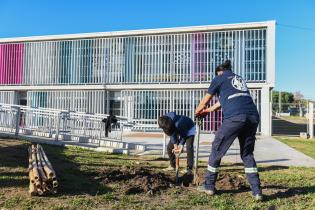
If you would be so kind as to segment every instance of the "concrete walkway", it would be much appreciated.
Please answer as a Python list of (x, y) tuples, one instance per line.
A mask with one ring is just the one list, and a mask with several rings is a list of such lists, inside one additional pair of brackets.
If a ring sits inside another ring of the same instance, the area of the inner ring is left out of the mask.
[[(254, 153), (257, 163), (260, 164), (284, 166), (294, 166), (315, 167), (315, 160), (292, 148), (270, 137), (264, 137), (258, 136)], [(163, 136), (159, 134), (152, 135), (144, 134), (137, 134), (139, 135), (125, 136), (123, 138), (123, 142), (145, 145), (146, 147), (145, 152), (129, 149), (130, 154), (141, 155), (143, 156), (148, 155), (161, 157), (163, 148)], [(64, 145), (66, 144), (71, 145), (87, 147), (93, 149), (95, 146), (84, 143), (61, 141), (54, 141), (50, 138), (39, 137), (20, 135), (17, 137), (10, 133), (0, 133), (0, 137), (8, 137), (28, 140), (35, 142)], [(202, 134), (200, 138), (200, 150), (199, 154), (200, 160), (207, 161), (211, 150), (211, 145), (214, 138), (214, 134)], [(222, 161), (232, 163), (241, 163), (238, 140), (236, 139), (224, 157)], [(183, 156), (184, 158), (185, 152)]]
[[(258, 136), (254, 153), (256, 160), (258, 164), (274, 165), (287, 166), (294, 166), (315, 167), (315, 160), (292, 148), (283, 143), (276, 140), (271, 137), (264, 137)], [(161, 156), (162, 152), (163, 144), (163, 138), (155, 137), (127, 137), (122, 141), (131, 142), (145, 144), (148, 150), (142, 153), (138, 153), (138, 155), (154, 155)], [(199, 156), (201, 160), (207, 161), (211, 150), (211, 145), (214, 135), (201, 135), (200, 142), (200, 152)], [(223, 159), (222, 162), (238, 163), (242, 162), (239, 155), (239, 146), (237, 138)]]

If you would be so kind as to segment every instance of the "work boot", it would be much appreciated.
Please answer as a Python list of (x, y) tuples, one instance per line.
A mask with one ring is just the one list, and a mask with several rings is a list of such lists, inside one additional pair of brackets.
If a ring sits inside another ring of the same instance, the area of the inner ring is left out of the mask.
[(188, 187), (193, 183), (194, 178), (192, 170), (189, 168), (188, 167), (185, 171), (185, 172), (182, 177), (182, 180), (183, 186)]
[(263, 195), (261, 194), (258, 194), (254, 195), (254, 197), (255, 201), (260, 202), (258, 201), (263, 201)]
[(182, 174), (192, 175), (193, 174), (192, 169), (188, 168), (186, 169), (184, 169), (179, 172)]
[(176, 170), (175, 167), (174, 167), (170, 165), (168, 167), (163, 169), (164, 172), (175, 171)]
[(206, 188), (205, 184), (201, 184), (203, 185), (197, 187), (197, 191), (206, 193), (206, 194), (210, 195), (214, 195), (215, 194), (215, 190), (211, 190)]

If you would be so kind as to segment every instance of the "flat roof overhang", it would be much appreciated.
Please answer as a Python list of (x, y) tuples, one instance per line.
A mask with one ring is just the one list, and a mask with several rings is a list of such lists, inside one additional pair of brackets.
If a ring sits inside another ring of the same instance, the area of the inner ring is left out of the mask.
[(78, 34), (53, 35), (41, 36), (21, 37), (13, 38), (0, 38), (0, 43), (15, 43), (25, 42), (48, 41), (66, 40), (87, 39), (96, 38), (119, 37), (137, 36), (150, 35), (158, 35), (169, 34), (188, 33), (200, 32), (213, 31), (219, 31), (230, 30), (245, 29), (266, 28), (269, 26), (275, 26), (275, 20), (269, 20), (271, 21), (255, 22), (240, 23), (228, 24), (210, 25), (200, 26), (176, 27), (168, 28), (152, 29), (136, 30), (116, 31), (110, 32), (82, 33)]
[[(17, 86), (0, 86), (0, 91), (21, 91), (44, 90), (176, 90), (180, 89), (182, 90), (187, 89), (185, 90), (198, 89), (208, 89), (210, 83), (188, 84), (182, 83), (184, 84), (160, 84), (116, 84), (106, 85), (98, 84), (94, 85), (90, 84), (86, 85), (84, 84), (68, 85), (34, 85), (29, 86), (25, 85)], [(248, 88), (253, 89), (259, 89), (265, 87), (273, 88), (273, 84), (263, 83), (247, 83)]]

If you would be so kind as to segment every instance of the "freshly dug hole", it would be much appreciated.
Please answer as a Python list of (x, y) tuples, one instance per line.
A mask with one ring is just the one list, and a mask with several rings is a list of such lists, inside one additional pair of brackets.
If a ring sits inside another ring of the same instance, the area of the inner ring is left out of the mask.
[(126, 194), (130, 194), (143, 193), (153, 194), (159, 191), (165, 190), (174, 186), (174, 178), (170, 176), (160, 172), (154, 172), (148, 169), (140, 167), (130, 168), (124, 167), (122, 168), (106, 168), (100, 173), (98, 178), (102, 184), (119, 183), (119, 187), (121, 191), (122, 191)]
[[(166, 190), (175, 186), (175, 174), (171, 175), (160, 172), (155, 172), (149, 169), (142, 167), (124, 167), (120, 168), (116, 167), (105, 168), (101, 171), (96, 179), (100, 180), (101, 184), (117, 184), (118, 187), (117, 190), (122, 192), (125, 194), (129, 194), (146, 193), (151, 195), (157, 192), (161, 191)], [(216, 185), (217, 190), (239, 190), (250, 189), (246, 181), (246, 178), (240, 175), (227, 173), (220, 173), (217, 180)], [(191, 186), (191, 182), (193, 177), (185, 177), (185, 175), (180, 178), (184, 186)], [(190, 182), (185, 184), (189, 180)]]
[(219, 190), (237, 190), (248, 189), (249, 187), (246, 181), (246, 178), (240, 175), (232, 174), (226, 173), (228, 174), (219, 174), (216, 184), (216, 188)]

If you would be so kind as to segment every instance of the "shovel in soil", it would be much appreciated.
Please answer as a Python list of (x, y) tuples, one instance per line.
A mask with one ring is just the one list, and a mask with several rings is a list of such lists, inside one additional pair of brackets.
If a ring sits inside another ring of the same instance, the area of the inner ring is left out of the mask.
[(175, 153), (176, 161), (176, 177), (175, 182), (176, 184), (180, 184), (179, 175), (179, 159), (180, 153)]
[(200, 134), (201, 118), (202, 117), (196, 117), (195, 121), (196, 121), (197, 130), (196, 147), (195, 156), (195, 160), (194, 177), (193, 184), (197, 186), (200, 184), (200, 179), (198, 173), (198, 162), (199, 150)]

